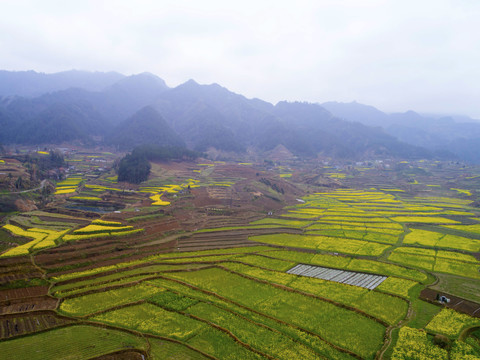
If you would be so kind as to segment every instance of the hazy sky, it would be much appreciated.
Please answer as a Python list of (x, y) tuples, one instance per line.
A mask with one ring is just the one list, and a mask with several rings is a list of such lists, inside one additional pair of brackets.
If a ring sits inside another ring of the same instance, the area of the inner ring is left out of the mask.
[(117, 71), (128, 75), (148, 71), (161, 77), (172, 87), (192, 78), (201, 83), (207, 84), (215, 82), (247, 97), (256, 97), (275, 103), (280, 100), (319, 102), (335, 100), (345, 102), (356, 101), (373, 105), (384, 111), (405, 111), (410, 109), (426, 112), (461, 113), (480, 118), (480, 0), (303, 0), (288, 1), (250, 0), (235, 1), (223, 0), (81, 1), (59, 0), (0, 0), (0, 70), (34, 70), (48, 73), (73, 69), (97, 71)]

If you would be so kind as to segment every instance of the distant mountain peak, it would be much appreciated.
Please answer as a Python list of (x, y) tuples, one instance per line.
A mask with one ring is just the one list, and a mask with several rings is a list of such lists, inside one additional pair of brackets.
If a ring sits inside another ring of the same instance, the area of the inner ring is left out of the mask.
[(201, 85), (198, 83), (193, 79), (189, 79), (189, 80), (179, 86), (185, 85), (183, 86), (197, 86)]
[(194, 80), (193, 79), (189, 79), (188, 81), (178, 86), (177, 88), (200, 89), (206, 90), (209, 91), (222, 91), (226, 93), (234, 94), (240, 96), (244, 96), (236, 94), (224, 87), (216, 83), (208, 84), (200, 84)]
[(390, 122), (389, 115), (370, 105), (361, 104), (356, 101), (345, 103), (332, 101), (323, 103), (320, 105), (331, 112), (335, 116), (350, 121), (362, 123), (369, 126), (387, 126)]
[(143, 86), (154, 86), (162, 88), (161, 90), (165, 90), (169, 88), (168, 87), (163, 79), (153, 74), (146, 72), (142, 73), (131, 75), (122, 79), (112, 86), (116, 86), (126, 84), (134, 85), (142, 87)]
[(413, 115), (420, 116), (418, 113), (412, 110), (409, 110), (404, 113), (408, 115)]
[(158, 76), (150, 72), (142, 72), (135, 75), (139, 75), (142, 76), (147, 76), (157, 78)]
[(116, 127), (110, 137), (109, 142), (123, 149), (129, 149), (142, 144), (156, 144), (164, 146), (175, 146), (184, 147), (185, 145), (183, 141), (175, 131), (173, 131), (164, 119), (155, 109), (150, 106), (145, 106), (139, 110), (134, 114)]

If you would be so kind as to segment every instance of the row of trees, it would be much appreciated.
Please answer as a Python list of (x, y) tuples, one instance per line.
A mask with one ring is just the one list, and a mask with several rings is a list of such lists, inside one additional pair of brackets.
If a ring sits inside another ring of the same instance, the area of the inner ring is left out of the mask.
[(137, 157), (142, 156), (151, 161), (186, 160), (193, 160), (197, 158), (205, 155), (205, 154), (182, 147), (170, 146), (148, 145), (142, 145), (133, 149), (132, 154)]

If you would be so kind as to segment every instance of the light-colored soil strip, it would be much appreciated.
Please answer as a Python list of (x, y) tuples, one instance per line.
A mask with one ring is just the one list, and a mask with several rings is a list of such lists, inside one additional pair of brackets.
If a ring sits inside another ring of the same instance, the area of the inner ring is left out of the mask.
[(387, 278), (386, 276), (369, 274), (322, 267), (302, 264), (298, 264), (286, 272), (292, 274), (309, 277), (313, 277), (326, 280), (347, 284), (364, 288), (371, 290), (375, 289), (378, 286)]

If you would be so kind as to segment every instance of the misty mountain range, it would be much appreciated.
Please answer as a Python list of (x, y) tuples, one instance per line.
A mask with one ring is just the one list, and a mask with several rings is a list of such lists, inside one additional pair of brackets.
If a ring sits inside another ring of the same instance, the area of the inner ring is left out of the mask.
[(113, 73), (71, 71), (49, 75), (32, 72), (16, 72), (0, 71), (0, 142), (6, 144), (57, 144), (65, 142), (112, 145), (122, 150), (129, 150), (138, 145), (148, 143), (164, 145), (185, 146), (194, 150), (205, 151), (213, 148), (225, 152), (244, 152), (252, 150), (262, 153), (282, 145), (296, 155), (313, 157), (319, 155), (350, 159), (361, 159), (379, 157), (461, 159), (480, 163), (480, 123), (462, 123), (452, 118), (435, 119), (410, 112), (399, 114), (386, 114), (370, 106), (354, 103), (327, 103), (321, 104), (281, 102), (275, 105), (258, 99), (248, 99), (216, 84), (200, 85), (192, 80), (171, 89), (157, 76), (147, 73), (129, 76)]
[(371, 106), (360, 104), (355, 102), (349, 103), (328, 102), (320, 105), (335, 115), (341, 118), (371, 126), (381, 127), (389, 134), (406, 143), (426, 148), (439, 154), (444, 153), (452, 153), (457, 155), (460, 159), (476, 163), (480, 163), (480, 122), (465, 116), (445, 116), (421, 115), (413, 111), (402, 113), (387, 114)]

